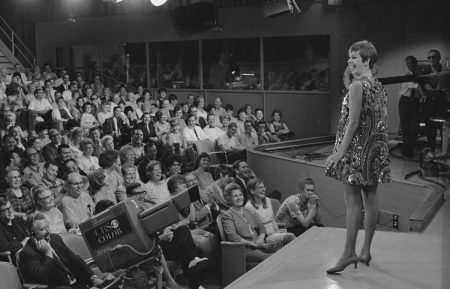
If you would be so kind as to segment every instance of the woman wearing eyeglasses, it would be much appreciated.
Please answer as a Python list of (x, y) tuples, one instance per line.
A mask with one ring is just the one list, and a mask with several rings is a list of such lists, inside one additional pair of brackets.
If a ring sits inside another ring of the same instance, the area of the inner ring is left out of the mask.
[(64, 223), (63, 216), (61, 211), (55, 207), (54, 193), (45, 186), (41, 185), (35, 187), (32, 189), (34, 196), (34, 200), (36, 204), (37, 210), (36, 210), (44, 215), (49, 223), (49, 229), (50, 233), (60, 234), (63, 233), (68, 233)]

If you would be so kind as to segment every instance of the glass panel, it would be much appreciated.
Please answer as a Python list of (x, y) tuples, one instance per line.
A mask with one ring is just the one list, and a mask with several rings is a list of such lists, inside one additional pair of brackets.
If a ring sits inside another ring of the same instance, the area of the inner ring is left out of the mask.
[(199, 88), (198, 69), (199, 65), (198, 54), (198, 41), (187, 41), (183, 42), (166, 42), (157, 44), (158, 50), (158, 73), (159, 87), (182, 88)]
[(329, 35), (315, 35), (313, 36), (305, 36), (283, 37), (264, 38), (264, 88), (267, 90), (292, 90), (309, 91), (314, 90), (329, 91), (329, 67), (330, 39)]
[(203, 62), (204, 84), (204, 89), (222, 89), (226, 88), (241, 89), (258, 89), (260, 85), (259, 44), (259, 39), (254, 38), (250, 39), (213, 40), (207, 40), (203, 41)]
[(147, 87), (147, 82), (146, 59), (146, 50), (145, 43), (128, 43), (124, 45), (126, 54), (128, 55), (129, 61), (128, 84), (136, 88), (140, 85)]

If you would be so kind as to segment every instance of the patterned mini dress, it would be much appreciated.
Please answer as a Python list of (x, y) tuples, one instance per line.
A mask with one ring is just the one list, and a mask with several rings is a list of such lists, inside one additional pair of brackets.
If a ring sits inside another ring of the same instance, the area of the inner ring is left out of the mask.
[[(387, 119), (387, 95), (383, 86), (377, 79), (372, 76), (363, 76), (359, 80), (362, 84), (363, 91), (359, 125), (343, 158), (338, 161), (334, 167), (326, 169), (326, 175), (344, 183), (363, 186), (390, 182), (388, 138)], [(333, 153), (337, 152), (341, 144), (349, 122), (349, 93), (343, 99), (341, 112), (341, 116), (338, 127)]]

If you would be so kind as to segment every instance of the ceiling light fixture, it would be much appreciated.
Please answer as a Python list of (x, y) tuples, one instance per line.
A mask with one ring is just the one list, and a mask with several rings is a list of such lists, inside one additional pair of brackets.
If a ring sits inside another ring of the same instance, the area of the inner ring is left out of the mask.
[(151, 3), (155, 6), (160, 6), (167, 2), (167, 0), (150, 0)]

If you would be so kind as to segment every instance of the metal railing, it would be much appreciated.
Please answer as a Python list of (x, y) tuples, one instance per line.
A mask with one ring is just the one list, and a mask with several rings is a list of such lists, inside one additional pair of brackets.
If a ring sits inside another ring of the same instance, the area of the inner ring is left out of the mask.
[(28, 67), (33, 67), (36, 63), (36, 58), (34, 54), (30, 50), (27, 46), (20, 38), (12, 29), (4, 19), (0, 15), (0, 38), (11, 51), (14, 56), (20, 61), (21, 61), (23, 66)]

